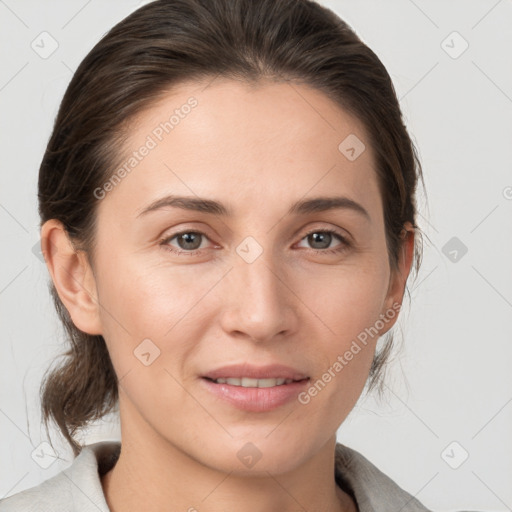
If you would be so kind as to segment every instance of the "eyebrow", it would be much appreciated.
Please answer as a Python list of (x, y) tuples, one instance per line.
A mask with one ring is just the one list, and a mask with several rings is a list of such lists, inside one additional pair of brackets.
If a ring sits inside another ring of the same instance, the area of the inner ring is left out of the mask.
[[(209, 199), (196, 197), (169, 195), (155, 201), (141, 211), (137, 216), (137, 218), (150, 212), (170, 207), (229, 217), (233, 217), (233, 211), (228, 207), (217, 201)], [(309, 199), (301, 200), (293, 204), (288, 211), (288, 214), (303, 215), (337, 209), (354, 211), (367, 219), (365, 220), (372, 221), (368, 212), (362, 205), (347, 197), (343, 196), (337, 196), (335, 197), (318, 197)]]

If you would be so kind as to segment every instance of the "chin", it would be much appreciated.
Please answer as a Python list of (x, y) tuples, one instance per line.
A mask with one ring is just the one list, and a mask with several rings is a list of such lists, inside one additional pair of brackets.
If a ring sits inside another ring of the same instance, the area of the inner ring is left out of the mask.
[(280, 435), (272, 439), (273, 433), (268, 436), (268, 432), (258, 435), (254, 434), (232, 439), (220, 446), (209, 445), (207, 461), (202, 453), (201, 459), (204, 464), (214, 469), (240, 476), (257, 476), (268, 477), (268, 473), (275, 475), (288, 472), (293, 470), (312, 455), (315, 449), (313, 445), (309, 446), (312, 453), (308, 453), (308, 446), (302, 439), (295, 438), (291, 435), (286, 436), (286, 442)]

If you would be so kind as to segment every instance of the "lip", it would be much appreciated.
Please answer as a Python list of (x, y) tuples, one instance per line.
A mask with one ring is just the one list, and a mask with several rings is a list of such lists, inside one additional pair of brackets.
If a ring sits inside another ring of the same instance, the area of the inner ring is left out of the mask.
[[(298, 394), (306, 387), (310, 379), (307, 375), (296, 369), (287, 366), (276, 364), (260, 367), (247, 364), (226, 366), (207, 372), (200, 380), (205, 389), (216, 397), (239, 409), (251, 412), (264, 412), (276, 409), (297, 398)], [(215, 383), (212, 379), (226, 378), (238, 378), (246, 377), (255, 379), (276, 378), (294, 379), (292, 383), (272, 387), (260, 388), (236, 386), (225, 383)]]
[(203, 376), (213, 380), (221, 378), (240, 378), (245, 377), (258, 379), (271, 378), (282, 378), (296, 380), (302, 380), (309, 377), (306, 374), (294, 368), (288, 366), (277, 364), (273, 364), (260, 367), (248, 364), (235, 364), (215, 369), (207, 372)]

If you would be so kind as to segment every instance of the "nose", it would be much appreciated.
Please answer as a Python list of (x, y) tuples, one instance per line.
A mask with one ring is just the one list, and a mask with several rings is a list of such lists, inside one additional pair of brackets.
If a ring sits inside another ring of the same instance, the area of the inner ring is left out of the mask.
[(221, 321), (222, 327), (225, 332), (240, 339), (246, 338), (255, 342), (263, 343), (287, 336), (296, 331), (298, 322), (297, 314), (298, 300), (292, 289), (283, 269), (273, 264), (265, 252), (250, 264), (241, 258), (236, 259), (233, 267), (223, 280), (223, 286), (221, 292), (224, 298), (222, 302)]

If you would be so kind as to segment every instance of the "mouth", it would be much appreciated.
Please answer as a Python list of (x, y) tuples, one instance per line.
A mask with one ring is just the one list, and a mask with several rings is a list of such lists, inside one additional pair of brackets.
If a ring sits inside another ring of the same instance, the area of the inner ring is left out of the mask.
[(258, 367), (246, 364), (222, 367), (211, 371), (200, 377), (205, 389), (223, 402), (242, 410), (253, 412), (266, 412), (277, 408), (296, 399), (298, 394), (303, 391), (310, 379), (306, 374), (294, 368), (281, 365), (270, 365), (262, 367)]
[(299, 381), (308, 378), (307, 374), (295, 368), (279, 364), (272, 364), (264, 366), (257, 366), (246, 363), (229, 365), (211, 370), (204, 374), (203, 377), (214, 381), (225, 380), (232, 380), (232, 385), (244, 385), (242, 381), (246, 383), (245, 387), (256, 387), (255, 381), (264, 383), (261, 387), (265, 387), (265, 383), (272, 381), (277, 381), (277, 383), (272, 382), (272, 385), (281, 385), (290, 381)]
[(282, 377), (276, 378), (269, 378), (259, 379), (246, 377), (238, 378), (233, 377), (212, 379), (208, 377), (203, 377), (206, 379), (217, 384), (227, 384), (233, 386), (248, 388), (267, 388), (291, 384), (295, 382), (301, 382), (304, 380), (308, 380), (308, 378), (296, 380)]

